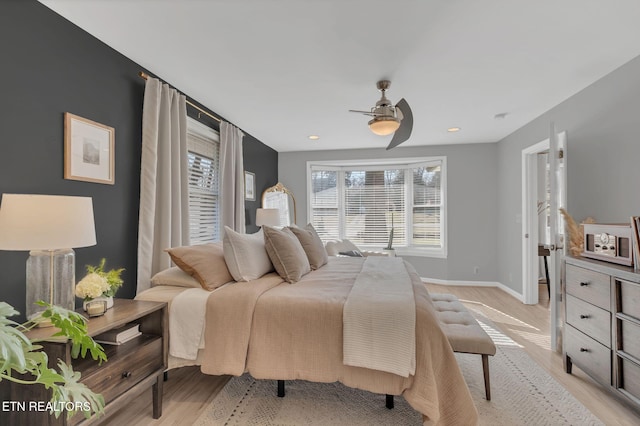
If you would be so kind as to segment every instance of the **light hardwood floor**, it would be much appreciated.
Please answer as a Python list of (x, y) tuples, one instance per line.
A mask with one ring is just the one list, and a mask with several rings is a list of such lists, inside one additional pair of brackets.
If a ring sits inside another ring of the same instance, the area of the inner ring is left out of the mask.
[[(561, 355), (551, 352), (549, 348), (549, 337), (548, 300), (545, 285), (540, 286), (541, 302), (537, 305), (525, 305), (498, 288), (462, 287), (427, 284), (429, 291), (435, 293), (453, 293), (465, 303), (479, 309), (498, 326), (501, 330), (524, 348), (534, 360), (607, 425), (621, 425), (628, 426), (640, 424), (640, 413), (633, 410), (606, 392), (574, 365), (572, 376), (564, 372)], [(210, 403), (227, 381), (228, 377), (207, 376), (201, 373), (197, 367), (188, 367), (171, 371), (169, 381), (165, 382), (163, 414), (159, 420), (152, 420), (151, 392), (144, 392), (116, 415), (106, 420), (103, 424), (158, 425), (188, 425), (193, 423)]]

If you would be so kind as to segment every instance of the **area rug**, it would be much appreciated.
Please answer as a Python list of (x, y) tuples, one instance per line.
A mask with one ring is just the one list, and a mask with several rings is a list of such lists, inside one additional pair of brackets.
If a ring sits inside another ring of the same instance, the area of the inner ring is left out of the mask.
[[(276, 380), (255, 380), (247, 374), (240, 377), (232, 378), (211, 404), (198, 419), (195, 424), (200, 426), (211, 425), (246, 426), (349, 425), (422, 425), (421, 416), (401, 397), (395, 397), (395, 408), (391, 410), (385, 409), (385, 396), (346, 387), (339, 383), (314, 383), (303, 381), (286, 381), (286, 395), (283, 399), (276, 396)], [(458, 361), (479, 413), (479, 424), (497, 426), (532, 425), (602, 425), (602, 423), (554, 379), (533, 361), (517, 343), (502, 333), (487, 319), (474, 312), (481, 324), (497, 345), (497, 353), (490, 361), (492, 401), (485, 401), (481, 359), (480, 355), (456, 354)]]

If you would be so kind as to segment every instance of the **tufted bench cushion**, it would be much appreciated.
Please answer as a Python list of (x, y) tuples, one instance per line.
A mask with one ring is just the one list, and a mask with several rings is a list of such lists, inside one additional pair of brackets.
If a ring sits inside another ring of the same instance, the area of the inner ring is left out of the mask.
[(449, 294), (430, 294), (443, 330), (448, 338), (454, 352), (472, 353), (477, 354), (495, 355), (496, 351), (496, 347), (492, 340), (458, 299), (456, 296)]
[(467, 310), (461, 302), (453, 295), (432, 293), (431, 296), (441, 327), (447, 337), (454, 352), (477, 354), (482, 355), (483, 368), (485, 383), (486, 399), (490, 401), (490, 391), (488, 357), (495, 355), (496, 351), (495, 345), (490, 337)]

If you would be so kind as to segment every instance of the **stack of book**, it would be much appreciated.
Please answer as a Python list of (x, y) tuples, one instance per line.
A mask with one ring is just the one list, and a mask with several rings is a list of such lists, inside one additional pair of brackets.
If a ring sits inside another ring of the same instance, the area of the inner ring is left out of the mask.
[(101, 334), (94, 337), (94, 340), (99, 343), (114, 345), (119, 345), (131, 340), (142, 334), (139, 329), (139, 324), (135, 323), (130, 323), (118, 328), (113, 329)]

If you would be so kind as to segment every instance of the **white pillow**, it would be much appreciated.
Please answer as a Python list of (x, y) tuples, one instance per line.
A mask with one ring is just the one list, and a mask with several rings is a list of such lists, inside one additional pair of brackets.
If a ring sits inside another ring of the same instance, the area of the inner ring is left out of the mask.
[(225, 261), (230, 273), (236, 281), (250, 281), (259, 278), (265, 274), (274, 270), (266, 250), (262, 229), (255, 234), (240, 234), (225, 225), (225, 234), (223, 240), (223, 248)]
[(151, 278), (151, 286), (159, 286), (163, 285), (185, 287), (202, 288), (199, 282), (193, 277), (182, 270), (178, 267), (171, 267), (159, 272)]

